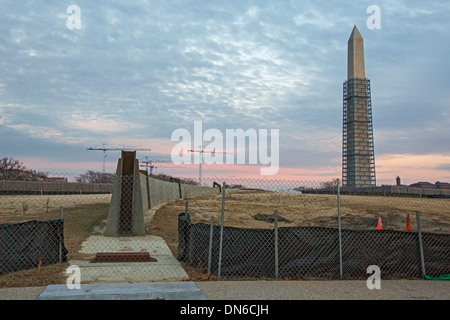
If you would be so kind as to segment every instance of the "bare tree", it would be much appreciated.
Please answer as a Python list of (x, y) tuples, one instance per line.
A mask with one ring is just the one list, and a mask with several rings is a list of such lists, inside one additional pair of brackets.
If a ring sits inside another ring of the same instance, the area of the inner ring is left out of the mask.
[(38, 171), (32, 170), (26, 170), (27, 174), (28, 172), (30, 176), (30, 180), (36, 181), (41, 180), (47, 180), (48, 178), (49, 173), (47, 172)]
[(18, 160), (11, 157), (5, 157), (0, 160), (0, 171), (5, 171), (18, 170), (25, 171), (26, 169), (25, 165), (21, 162)]
[(20, 161), (11, 157), (5, 157), (0, 160), (0, 179), (7, 180), (32, 181), (46, 180), (48, 177), (48, 173), (27, 169), (23, 162)]
[(114, 183), (115, 179), (115, 174), (110, 173), (98, 172), (91, 170), (89, 170), (75, 178), (76, 182), (81, 183)]
[(183, 184), (194, 185), (198, 185), (198, 182), (195, 180), (191, 178), (176, 178), (169, 175), (162, 173), (158, 173), (160, 174), (154, 174), (150, 177), (160, 180), (167, 181), (181, 181), (179, 182)]
[(325, 182), (322, 182), (321, 185), (322, 189), (324, 189), (328, 190), (333, 191), (337, 190), (337, 179), (333, 179), (333, 180)]

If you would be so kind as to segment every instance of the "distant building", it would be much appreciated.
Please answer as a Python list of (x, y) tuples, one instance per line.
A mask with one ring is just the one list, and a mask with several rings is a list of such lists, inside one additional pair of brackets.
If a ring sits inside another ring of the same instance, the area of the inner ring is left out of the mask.
[(425, 188), (433, 188), (437, 187), (433, 184), (428, 182), (416, 182), (418, 183), (411, 184), (410, 187)]
[(434, 184), (427, 182), (418, 182), (410, 185), (410, 187), (425, 188), (429, 188), (446, 189), (450, 189), (450, 183), (444, 182), (439, 182), (439, 181)]
[(396, 179), (396, 184), (397, 186), (401, 186), (401, 179), (398, 175)]
[(441, 189), (450, 189), (450, 183), (444, 182), (439, 182), (439, 181), (435, 183), (436, 188)]

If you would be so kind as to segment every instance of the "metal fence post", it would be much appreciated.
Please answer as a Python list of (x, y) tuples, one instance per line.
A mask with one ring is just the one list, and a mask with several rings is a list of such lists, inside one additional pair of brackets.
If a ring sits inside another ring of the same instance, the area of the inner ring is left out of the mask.
[(278, 280), (279, 273), (278, 248), (278, 212), (276, 209), (274, 212), (274, 236), (275, 262), (275, 279)]
[(223, 234), (224, 216), (225, 196), (225, 182), (223, 182), (222, 191), (222, 203), (221, 218), (220, 237), (219, 254), (218, 273), (218, 280), (220, 280), (221, 274), (222, 253), (223, 241)]
[(340, 275), (341, 280), (343, 277), (343, 271), (342, 252), (342, 239), (341, 222), (340, 203), (340, 179), (337, 179), (337, 196), (338, 216), (338, 220), (339, 240), (339, 255)]
[(421, 266), (422, 274), (423, 278), (426, 274), (425, 265), (423, 248), (422, 235), (421, 227), (420, 212), (418, 211), (416, 211), (416, 215), (418, 231), (419, 244), (420, 254)]
[(208, 275), (212, 274), (211, 273), (211, 266), (212, 254), (213, 236), (214, 220), (214, 216), (211, 216), (210, 234), (209, 246), (208, 263)]
[[(61, 235), (60, 234), (59, 249), (59, 262), (62, 263), (62, 244), (63, 240)], [(63, 220), (63, 207), (60, 207), (60, 220)]]
[(185, 204), (185, 216), (187, 219), (188, 215), (188, 201), (186, 201)]

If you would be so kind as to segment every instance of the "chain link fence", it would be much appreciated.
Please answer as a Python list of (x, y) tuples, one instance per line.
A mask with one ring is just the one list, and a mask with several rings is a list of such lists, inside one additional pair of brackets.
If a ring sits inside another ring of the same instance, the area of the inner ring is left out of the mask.
[(7, 273), (44, 266), (66, 261), (67, 250), (64, 245), (63, 220), (53, 220), (51, 221), (35, 221), (13, 224), (5, 224), (0, 226), (0, 255), (1, 259), (0, 266), (0, 275)]
[[(277, 236), (275, 229), (252, 229), (229, 227), (224, 227), (222, 232), (218, 226), (209, 226), (205, 224), (191, 224), (189, 217), (182, 214), (180, 218), (180, 234), (183, 240), (179, 244), (179, 259), (208, 273), (227, 278), (259, 278), (314, 279), (318, 278), (335, 279), (367, 279), (367, 267), (374, 265), (380, 268), (383, 279), (422, 278), (420, 247), (424, 250), (426, 274), (435, 277), (450, 273), (450, 235), (446, 234), (423, 233), (423, 242), (419, 242), (419, 234), (405, 231), (375, 230), (341, 230), (342, 246), (339, 241), (339, 229), (312, 227), (287, 227), (278, 229)], [(222, 254), (219, 253), (222, 234)]]
[[(189, 211), (179, 215), (179, 234), (178, 259), (206, 273), (224, 278), (343, 279), (367, 279), (369, 266), (378, 266), (384, 279), (420, 278), (425, 274), (434, 278), (450, 272), (450, 198), (442, 191), (424, 194), (422, 190), (407, 190), (408, 194), (399, 194), (399, 190), (386, 187), (344, 188), (330, 183), (229, 178), (214, 177), (209, 180), (204, 178), (204, 184), (222, 184), (226, 191), (222, 205), (224, 216), (218, 217), (219, 208), (211, 217), (213, 222), (208, 224), (206, 215), (201, 215), (196, 207), (193, 214)], [(425, 227), (426, 233), (419, 229), (419, 224)], [(208, 207), (203, 203), (207, 212)]]
[(33, 180), (23, 174), (18, 177), (11, 174), (1, 176), (0, 185), (0, 287), (45, 285), (57, 283), (66, 283), (69, 276), (68, 267), (78, 268), (81, 283), (104, 282), (122, 282), (187, 280), (188, 276), (162, 238), (152, 235), (149, 231), (151, 220), (156, 208), (150, 208), (150, 196), (148, 178), (142, 172), (139, 176), (133, 175), (109, 176), (109, 182), (78, 182), (78, 175), (62, 174), (53, 174), (54, 178), (44, 178)]
[[(82, 283), (97, 282), (156, 281), (198, 279), (213, 275), (221, 279), (231, 278), (300, 279), (318, 278), (337, 279), (367, 279), (367, 268), (371, 265), (379, 266), (383, 278), (421, 278), (424, 269), (427, 275), (435, 277), (450, 272), (450, 197), (444, 192), (394, 189), (386, 187), (367, 189), (338, 188), (337, 184), (296, 180), (246, 179), (235, 177), (221, 177), (203, 178), (202, 185), (214, 191), (209, 193), (197, 186), (182, 186), (178, 183), (170, 192), (149, 183), (148, 177), (124, 175), (117, 178), (112, 174), (95, 181), (83, 180), (76, 174), (56, 174), (39, 177), (25, 174), (3, 173), (0, 178), (0, 286), (29, 286), (66, 283), (68, 266), (80, 268)], [(419, 245), (416, 211), (421, 211), (422, 233), (422, 246)], [(405, 230), (408, 214), (414, 230)], [(155, 197), (164, 197), (164, 204), (155, 201)], [(380, 221), (384, 230), (377, 230)], [(422, 268), (421, 255), (425, 258)], [(188, 201), (188, 209), (183, 208)]]

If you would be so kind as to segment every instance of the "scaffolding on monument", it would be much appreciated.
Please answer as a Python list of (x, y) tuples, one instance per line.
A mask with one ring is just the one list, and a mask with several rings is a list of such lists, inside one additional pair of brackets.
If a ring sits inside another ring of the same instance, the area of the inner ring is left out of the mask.
[[(343, 186), (360, 186), (354, 182), (358, 180), (357, 173), (358, 169), (364, 169), (360, 164), (359, 167), (355, 159), (357, 154), (360, 157), (367, 157), (369, 163), (370, 181), (369, 185), (376, 185), (375, 163), (373, 129), (370, 79), (355, 79), (353, 78), (343, 83), (343, 131), (342, 174), (342, 180)], [(368, 139), (368, 147), (365, 153), (355, 149), (355, 122), (366, 124), (367, 125)], [(367, 120), (365, 121), (360, 120), (355, 121), (355, 99), (366, 101), (367, 113)], [(362, 95), (355, 90), (355, 84), (364, 85), (365, 89)], [(352, 169), (349, 173), (349, 161), (351, 164)], [(349, 125), (351, 128), (351, 133), (349, 137)], [(349, 113), (353, 113), (350, 117)]]

